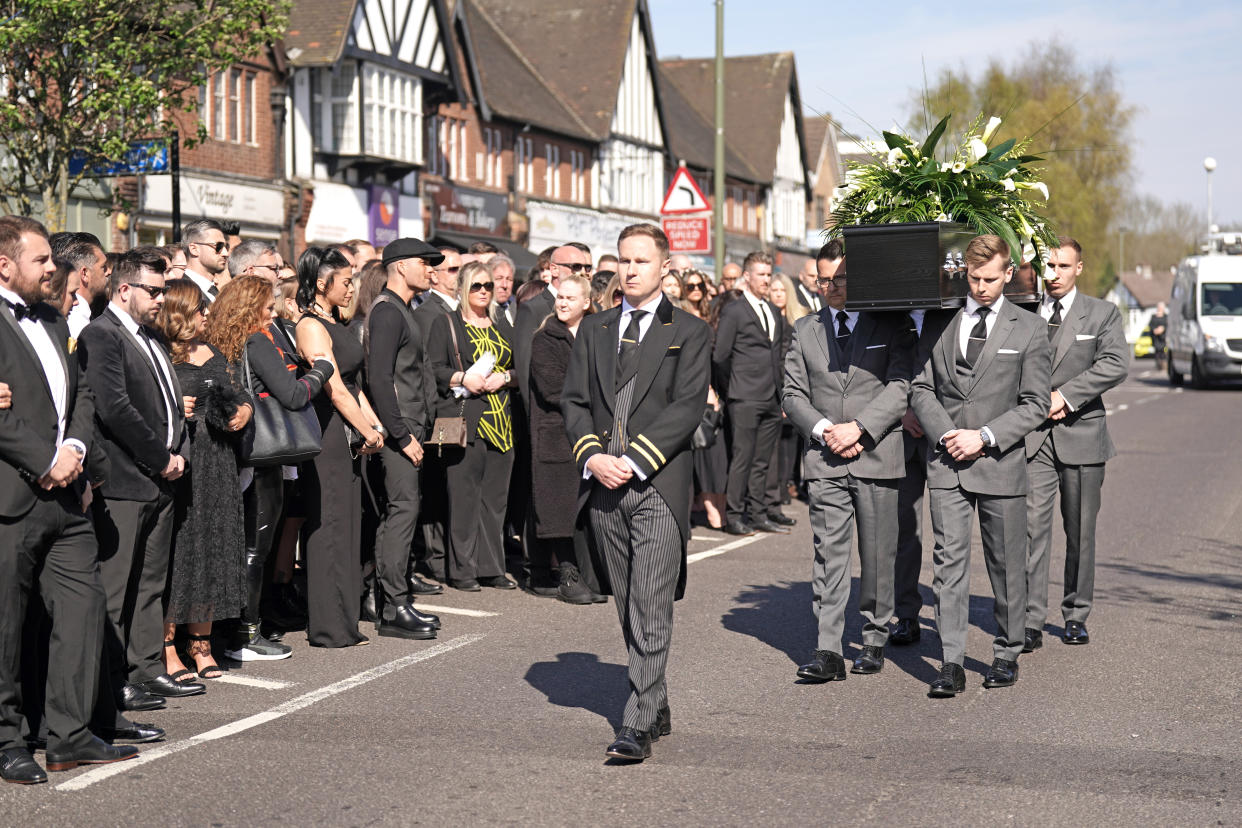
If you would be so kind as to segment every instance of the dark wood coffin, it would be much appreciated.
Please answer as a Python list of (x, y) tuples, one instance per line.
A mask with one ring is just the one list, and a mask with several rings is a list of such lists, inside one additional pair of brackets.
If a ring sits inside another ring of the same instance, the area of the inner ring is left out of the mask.
[[(953, 308), (964, 305), (968, 291), (963, 254), (968, 243), (977, 234), (963, 224), (940, 222), (846, 226), (844, 232), (848, 281), (846, 306), (851, 311)], [(1007, 299), (1019, 304), (1038, 302), (1040, 298), (1040, 283), (1031, 267), (1017, 268), (1004, 293)]]

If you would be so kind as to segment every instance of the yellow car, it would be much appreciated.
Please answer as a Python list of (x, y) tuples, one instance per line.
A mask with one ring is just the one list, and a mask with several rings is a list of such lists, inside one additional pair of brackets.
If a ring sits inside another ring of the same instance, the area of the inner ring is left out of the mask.
[(1142, 358), (1150, 356), (1154, 356), (1154, 348), (1151, 335), (1150, 327), (1145, 327), (1140, 335), (1135, 342), (1134, 347), (1134, 356), (1137, 358)]

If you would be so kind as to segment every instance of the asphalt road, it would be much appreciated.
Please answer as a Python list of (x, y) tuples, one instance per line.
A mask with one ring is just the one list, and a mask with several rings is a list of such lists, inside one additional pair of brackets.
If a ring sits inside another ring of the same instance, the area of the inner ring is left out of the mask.
[[(436, 643), (372, 638), (372, 645), (341, 651), (312, 650), (294, 633), (294, 658), (234, 670), (206, 694), (146, 716), (168, 730), (168, 741), (145, 747), (141, 760), (53, 775), (51, 784), (29, 788), (0, 785), (0, 825), (62, 825), (773, 824), (790, 823), (1156, 825), (1242, 824), (1242, 628), (1242, 429), (1238, 429), (1239, 390), (1176, 391), (1142, 361), (1107, 399), (1118, 456), (1109, 464), (1099, 534), (1096, 602), (1088, 647), (1064, 647), (1055, 614), (1041, 651), (1022, 657), (1020, 681), (1014, 688), (984, 691), (980, 680), (991, 658), (990, 592), (976, 541), (966, 693), (952, 700), (930, 700), (924, 693), (939, 664), (930, 603), (930, 538), (925, 539), (923, 638), (914, 648), (890, 648), (883, 673), (825, 685), (798, 685), (793, 671), (815, 646), (809, 582), (812, 555), (804, 505), (788, 508), (800, 520), (792, 536), (743, 542), (698, 529), (690, 553), (714, 552), (691, 563), (688, 597), (678, 604), (669, 679), (674, 734), (657, 742), (653, 758), (638, 766), (609, 766), (602, 756), (625, 701), (624, 653), (613, 606), (574, 607), (517, 593), (447, 593), (421, 605), (474, 611), (472, 616), (443, 610), (444, 630)], [(852, 601), (847, 628), (847, 658), (858, 650), (860, 623)], [(1060, 590), (1059, 540), (1051, 572), (1054, 609)]]

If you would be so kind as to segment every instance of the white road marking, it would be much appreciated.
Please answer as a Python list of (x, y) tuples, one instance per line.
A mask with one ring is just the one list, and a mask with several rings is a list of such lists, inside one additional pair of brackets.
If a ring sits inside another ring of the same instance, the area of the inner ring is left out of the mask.
[(416, 609), (421, 612), (427, 612), (453, 614), (471, 617), (494, 617), (500, 615), (500, 613), (487, 611), (443, 606), (423, 603), (422, 601), (418, 601), (415, 605)]
[(757, 534), (740, 538), (713, 548), (699, 552), (691, 554), (687, 556), (687, 563), (693, 563), (700, 560), (725, 553), (732, 550), (752, 543), (760, 539), (762, 535)]
[(242, 685), (271, 690), (279, 690), (294, 686), (296, 682), (236, 675), (230, 672), (210, 681)]
[(471, 644), (484, 638), (484, 634), (470, 634), (455, 638), (425, 650), (410, 654), (354, 675), (342, 680), (302, 695), (267, 710), (191, 737), (142, 751), (136, 759), (97, 767), (56, 786), (54, 790), (65, 791), (82, 790), (96, 783), (206, 742), (225, 738), (296, 712), (335, 695), (345, 692), (414, 664)]

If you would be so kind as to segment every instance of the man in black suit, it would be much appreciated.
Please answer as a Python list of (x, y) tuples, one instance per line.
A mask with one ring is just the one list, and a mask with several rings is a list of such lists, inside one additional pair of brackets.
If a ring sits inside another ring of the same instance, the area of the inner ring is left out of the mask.
[(425, 335), (409, 302), (417, 291), (428, 290), (430, 270), (443, 261), (445, 255), (419, 239), (399, 239), (385, 246), (383, 262), (388, 274), (387, 283), (367, 313), (366, 326), (368, 390), (372, 404), (386, 432), (382, 456), (387, 497), (385, 514), (375, 540), (377, 575), (385, 600), (380, 614), (379, 635), (417, 639), (434, 639), (440, 619), (415, 611), (407, 577), (420, 505), (419, 473), (425, 456), (422, 443), (434, 419), (427, 391), (431, 380), (424, 344)]
[(592, 550), (603, 591), (613, 594), (628, 651), (629, 696), (620, 731), (606, 752), (610, 757), (639, 762), (651, 755), (651, 741), (671, 732), (665, 672), (671, 638), (674, 602), (684, 591), (692, 477), (691, 437), (701, 420), (709, 379), (711, 329), (704, 322), (672, 305), (662, 293), (660, 285), (669, 265), (667, 236), (652, 224), (629, 225), (619, 236), (619, 277), (625, 295), (621, 306), (585, 317), (575, 339), (560, 406), (575, 459), (585, 478), (578, 505), (587, 508)]
[(1027, 562), (1027, 611), (1023, 653), (1039, 649), (1048, 606), (1048, 577), (1051, 554), (1055, 502), (1059, 492), (1066, 541), (1062, 609), (1065, 644), (1088, 644), (1089, 638), (1085, 623), (1093, 602), (1095, 559), (1095, 530), (1107, 460), (1116, 454), (1108, 430), (1102, 394), (1124, 381), (1128, 373), (1129, 353), (1119, 312), (1114, 304), (1083, 294), (1076, 289), (1076, 280), (1082, 269), (1081, 247), (1075, 239), (1064, 237), (1050, 255), (1045, 297), (1040, 307), (1053, 351), (1049, 418), (1025, 438), (1031, 492), (1027, 500), (1029, 550)]
[(20, 676), (25, 621), (28, 602), (42, 600), (52, 620), (45, 705), (48, 739), (47, 766), (54, 771), (133, 758), (137, 749), (108, 746), (87, 730), (98, 681), (104, 596), (96, 564), (96, 544), (91, 525), (83, 513), (84, 479), (78, 479), (93, 435), (93, 399), (68, 349), (69, 331), (64, 318), (42, 300), (43, 288), (55, 270), (45, 228), (31, 219), (11, 216), (0, 218), (0, 373), (14, 390), (10, 407), (0, 411), (0, 636), (0, 780), (23, 784), (43, 782), (48, 778), (23, 745)]
[[(517, 454), (513, 479), (522, 484), (514, 487), (515, 493), (526, 501), (522, 507), (510, 510), (524, 517), (530, 516), (529, 498), (532, 491), (529, 430), (530, 392), (530, 353), (534, 335), (547, 317), (552, 314), (559, 284), (562, 277), (577, 273), (590, 279), (592, 267), (592, 253), (587, 245), (577, 242), (570, 242), (552, 250), (550, 262), (550, 278), (545, 288), (519, 306), (511, 342), (514, 352), (514, 364), (519, 383), (520, 395), (509, 397), (514, 405)], [(529, 574), (525, 588), (531, 593), (543, 597), (557, 597), (560, 581), (553, 570), (549, 549), (542, 544), (525, 544)], [(525, 539), (531, 535), (530, 526), (520, 526)]]
[(488, 263), (494, 284), (494, 297), (495, 309), (494, 320), (502, 334), (511, 342), (515, 329), (517, 304), (513, 297), (515, 276), (515, 266), (512, 259), (502, 253), (493, 256)]
[(107, 599), (110, 665), (118, 671), (113, 684), (120, 688), (119, 705), (124, 709), (143, 709), (145, 693), (172, 698), (206, 692), (203, 683), (175, 683), (163, 669), (162, 652), (164, 645), (162, 598), (165, 589), (173, 527), (173, 482), (185, 472), (186, 460), (179, 453), (184, 435), (183, 399), (171, 360), (159, 333), (151, 326), (163, 304), (165, 260), (154, 252), (134, 250), (120, 256), (110, 281), (111, 299), (106, 311), (83, 330), (77, 353), (96, 398), (96, 420), (100, 441), (109, 459), (110, 473), (100, 489), (103, 505), (96, 510), (100, 568)]
[(182, 247), (186, 257), (185, 277), (197, 284), (209, 305), (219, 293), (219, 279), (228, 277), (227, 266), (231, 248), (220, 223), (210, 219), (202, 219), (185, 224), (182, 233)]
[(780, 512), (779, 482), (775, 476), (769, 481), (768, 469), (775, 455), (780, 433), (782, 416), (780, 399), (784, 360), (783, 346), (786, 323), (783, 314), (768, 299), (772, 273), (772, 259), (767, 253), (753, 252), (743, 261), (742, 299), (725, 305), (720, 313), (712, 359), (712, 369), (716, 387), (725, 402), (731, 438), (731, 451), (726, 490), (726, 532), (744, 536), (759, 531), (786, 533), (796, 521)]
[(819, 312), (823, 306), (823, 300), (817, 288), (818, 272), (817, 259), (808, 259), (799, 273), (795, 285), (796, 301), (811, 312)]
[[(419, 521), (422, 527), (422, 550), (418, 565), (427, 574), (442, 582), (446, 578), (445, 559), (447, 547), (445, 529), (448, 509), (444, 468), (435, 451), (424, 455), (420, 476), (422, 500)], [(457, 311), (458, 303), (456, 296), (459, 274), (462, 266), (461, 251), (451, 246), (442, 246), (436, 250), (443, 258), (428, 274), (429, 288), (421, 294), (422, 301), (414, 310), (413, 318), (421, 332), (423, 353), (426, 353), (427, 340), (435, 317)], [(423, 580), (411, 571), (410, 578), (412, 594), (436, 594), (442, 592), (443, 587)], [(425, 397), (428, 401), (435, 400), (437, 393), (431, 372), (427, 371), (427, 388)]]

